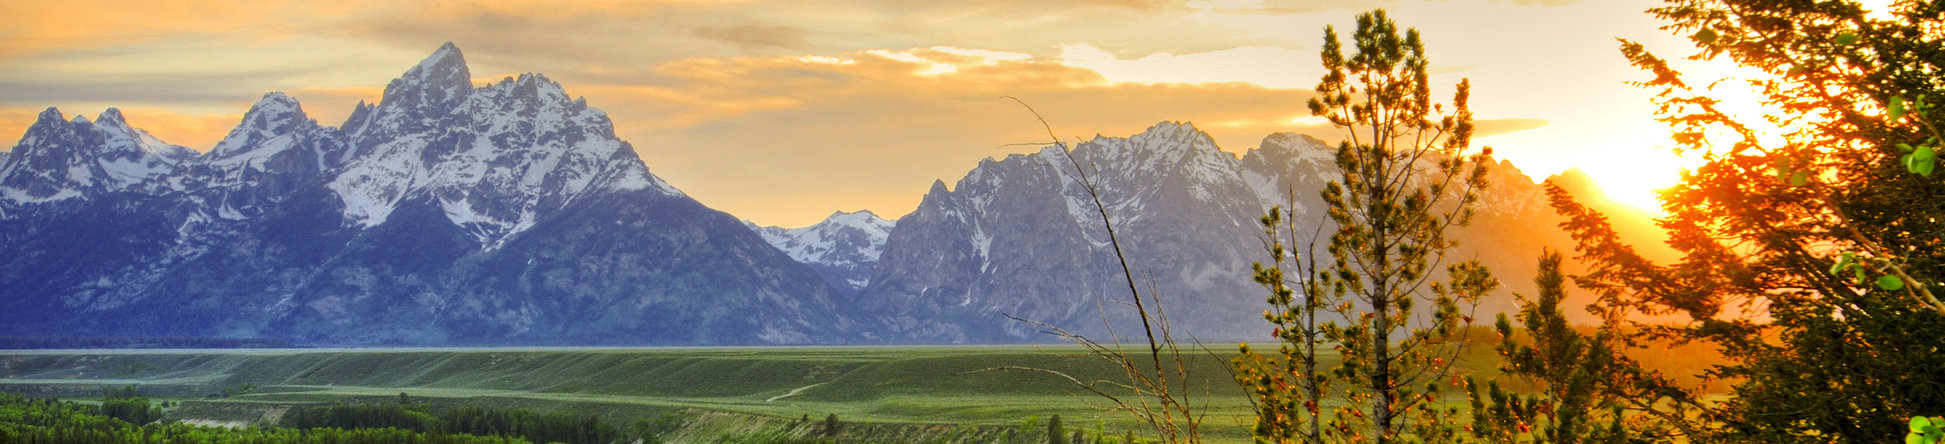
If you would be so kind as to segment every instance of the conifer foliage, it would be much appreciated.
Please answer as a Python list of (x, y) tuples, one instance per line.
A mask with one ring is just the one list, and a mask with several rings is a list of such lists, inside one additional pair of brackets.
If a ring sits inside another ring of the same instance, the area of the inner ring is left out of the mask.
[[(1292, 276), (1284, 270), (1284, 247), (1272, 243), (1273, 264), (1257, 266), (1258, 281), (1270, 289), (1272, 310), (1265, 315), (1282, 345), (1276, 356), (1262, 356), (1244, 346), (1238, 378), (1258, 399), (1258, 440), (1270, 442), (1452, 440), (1458, 412), (1439, 397), (1459, 348), (1458, 335), (1480, 297), (1498, 286), (1487, 270), (1475, 261), (1448, 261), (1447, 255), (1456, 245), (1446, 232), (1469, 224), (1477, 194), (1486, 186), (1486, 166), (1491, 164), (1490, 148), (1469, 153), (1473, 128), (1467, 80), (1457, 83), (1450, 110), (1432, 103), (1423, 41), (1417, 29), (1400, 30), (1382, 9), (1358, 15), (1348, 58), (1334, 28), (1326, 27), (1321, 60), (1326, 71), (1308, 108), (1349, 134), (1334, 156), (1342, 176), (1322, 192), (1333, 227), (1327, 249), (1330, 259), (1298, 258), (1307, 274)], [(1315, 355), (1319, 339), (1332, 343), (1343, 360), (1326, 373), (1342, 389), (1341, 406), (1325, 418), (1321, 406), (1325, 398), (1339, 396), (1317, 389)], [(1316, 311), (1329, 310), (1348, 322), (1317, 322)], [(1274, 212), (1263, 221), (1274, 239), (1281, 219)]]
[[(1796, 442), (1882, 442), (1922, 428), (1912, 419), (1945, 411), (1945, 355), (1936, 348), (1945, 341), (1945, 307), (1932, 292), (1945, 267), (1945, 175), (1934, 175), (1945, 116), (1935, 104), (1945, 100), (1945, 3), (1901, 0), (1872, 12), (1856, 1), (1670, 0), (1652, 12), (1695, 45), (1691, 59), (1729, 61), (1757, 74), (1719, 82), (1698, 82), (1638, 42), (1622, 41), (1622, 54), (1653, 77), (1638, 84), (1658, 94), (1654, 100), (1680, 151), (1701, 154), (1707, 161), (1662, 195), (1671, 246), (1683, 256), (1676, 264), (1652, 263), (1618, 240), (1603, 218), (1555, 194), (1555, 207), (1572, 220), (1566, 226), (1578, 242), (1579, 258), (1591, 268), (1575, 283), (1596, 293), (1596, 307), (1621, 345), (1700, 343), (1720, 349), (1727, 361), (1704, 375), (1731, 383), (1731, 396), (1715, 403), (1691, 387), (1675, 387), (1656, 377), (1627, 380), (1612, 387), (1656, 396), (1639, 412), (1642, 437), (1694, 441)], [(1757, 103), (1732, 105), (1715, 87), (1744, 87), (1757, 93)]]

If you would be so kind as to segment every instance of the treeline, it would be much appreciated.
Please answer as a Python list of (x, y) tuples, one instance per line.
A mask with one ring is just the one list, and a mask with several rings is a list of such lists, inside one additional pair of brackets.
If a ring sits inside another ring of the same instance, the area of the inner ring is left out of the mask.
[(295, 348), (296, 346), (284, 340), (193, 337), (44, 337), (0, 336), (0, 349), (157, 349), (180, 348)]
[[(32, 399), (14, 394), (0, 393), (0, 442), (28, 444), (53, 443), (69, 444), (204, 443), (229, 444), (360, 444), (364, 443), (461, 444), (503, 444), (530, 443), (526, 439), (510, 436), (479, 436), (463, 434), (429, 433), (393, 428), (315, 428), (233, 429), (175, 424), (156, 424), (139, 425), (103, 414), (102, 409), (95, 406), (51, 399)], [(122, 398), (126, 401), (137, 398)]]
[(343, 404), (295, 409), (284, 415), (283, 426), (302, 429), (321, 428), (355, 429), (376, 428), (392, 428), (430, 433), (520, 437), (532, 442), (558, 442), (574, 444), (592, 444), (617, 442), (622, 434), (594, 416), (471, 407), (460, 407), (435, 413), (428, 404)]

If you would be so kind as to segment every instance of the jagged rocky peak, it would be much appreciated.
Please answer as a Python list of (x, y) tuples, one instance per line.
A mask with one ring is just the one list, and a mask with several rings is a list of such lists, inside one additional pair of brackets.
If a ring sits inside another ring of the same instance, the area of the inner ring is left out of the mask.
[(486, 88), (488, 90), (503, 90), (511, 98), (520, 100), (531, 106), (547, 104), (562, 104), (572, 100), (560, 84), (539, 73), (522, 73), (518, 77), (508, 76)]
[(525, 74), (471, 89), (464, 60), (450, 43), (394, 81), (377, 107), (358, 107), (343, 128), (353, 153), (342, 171), (328, 185), (342, 200), (349, 222), (370, 228), (386, 221), (402, 202), (431, 200), (440, 205), (451, 222), (474, 234), (483, 246), (490, 249), (573, 201), (599, 193), (647, 190), (666, 196), (683, 195), (648, 172), (630, 145), (616, 138), (609, 116), (580, 99), (572, 99), (560, 85), (539, 74)]
[(882, 218), (869, 210), (860, 210), (853, 212), (836, 211), (827, 218), (826, 222), (842, 226), (862, 227), (888, 230), (894, 225), (895, 221)]
[[(102, 154), (130, 161), (155, 162), (172, 165), (182, 160), (196, 156), (196, 152), (186, 147), (165, 143), (145, 130), (135, 128), (129, 125), (118, 108), (110, 107), (98, 115), (94, 125), (101, 132), (104, 139)], [(147, 176), (136, 181), (153, 176)]]
[(752, 223), (746, 222), (769, 242), (801, 262), (810, 263), (828, 263), (832, 261), (855, 262), (870, 262), (875, 261), (896, 221), (882, 218), (867, 209), (853, 212), (838, 211), (816, 224), (800, 228), (758, 227)]
[(768, 243), (789, 255), (792, 259), (810, 266), (830, 285), (844, 294), (853, 294), (867, 286), (896, 222), (881, 218), (867, 209), (854, 212), (838, 211), (816, 224), (802, 228), (759, 227), (749, 222), (745, 222)]
[[(1240, 174), (1259, 197), (1265, 210), (1271, 207), (1281, 207), (1289, 214), (1300, 217), (1308, 210), (1321, 210), (1323, 203), (1316, 193), (1327, 182), (1341, 176), (1335, 165), (1335, 149), (1332, 144), (1308, 135), (1293, 133), (1275, 133), (1264, 138), (1259, 147), (1244, 154), (1239, 160)], [(1312, 220), (1322, 217), (1319, 212), (1304, 219)]]
[[(1100, 165), (1101, 168), (1116, 167), (1136, 167), (1147, 169), (1176, 162), (1194, 154), (1218, 152), (1212, 138), (1187, 122), (1163, 121), (1151, 126), (1140, 133), (1124, 138), (1098, 135), (1074, 148), (1076, 155), (1083, 156), (1081, 160), (1115, 160), (1117, 165)], [(1040, 154), (1063, 164), (1067, 162), (1056, 146), (1041, 149)], [(1130, 165), (1126, 162), (1140, 162)]]
[(21, 154), (23, 158), (43, 157), (47, 148), (76, 145), (83, 129), (88, 128), (87, 119), (81, 115), (74, 116), (75, 121), (68, 121), (60, 110), (54, 107), (49, 107), (42, 111), (17, 143), (13, 152)]
[(110, 108), (104, 111), (92, 122), (80, 115), (65, 121), (60, 110), (50, 107), (42, 112), (14, 149), (12, 159), (0, 168), (0, 193), (8, 204), (51, 201), (121, 190), (168, 174), (182, 161), (195, 157), (196, 153), (188, 148), (165, 143), (146, 131), (130, 127), (118, 109)]
[(1335, 148), (1332, 144), (1307, 134), (1283, 132), (1266, 136), (1257, 149), (1250, 152), (1243, 157), (1259, 156), (1267, 160), (1277, 160), (1322, 159), (1326, 161), (1334, 161)]
[[(1209, 175), (1218, 175), (1233, 168), (1235, 157), (1220, 150), (1211, 137), (1188, 122), (1163, 121), (1152, 126), (1142, 132), (1126, 138), (1098, 136), (1074, 148), (1073, 154), (1078, 162), (1091, 170), (1098, 170), (1101, 182), (1111, 182), (1119, 178), (1127, 179), (1166, 172), (1189, 172), (1191, 178), (1203, 183), (1214, 178)], [(1050, 147), (1039, 154), (1048, 162), (1068, 169), (1069, 162), (1057, 149)]]
[(306, 115), (297, 100), (280, 92), (271, 92), (266, 94), (246, 112), (240, 124), (231, 131), (208, 155), (217, 158), (232, 157), (263, 146), (272, 139), (316, 126), (315, 122)]
[(412, 108), (448, 108), (462, 100), (472, 91), (471, 74), (460, 50), (452, 42), (446, 42), (432, 54), (398, 78), (388, 84), (384, 93), (382, 104)]
[(561, 85), (540, 74), (526, 73), (516, 78), (511, 76), (476, 90), (463, 108), (466, 112), (474, 114), (476, 123), (486, 125), (478, 130), (487, 133), (517, 133), (529, 136), (541, 136), (556, 132), (577, 132), (566, 136), (576, 138), (601, 139), (616, 139), (610, 118), (603, 111), (588, 106), (584, 98), (572, 98)]

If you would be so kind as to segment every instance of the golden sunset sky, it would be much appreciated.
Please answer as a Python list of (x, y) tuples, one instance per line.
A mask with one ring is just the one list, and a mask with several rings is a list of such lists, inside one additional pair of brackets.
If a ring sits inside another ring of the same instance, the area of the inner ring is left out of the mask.
[[(15, 141), (40, 110), (53, 106), (72, 116), (119, 106), (130, 122), (172, 143), (207, 151), (265, 91), (285, 91), (323, 125), (337, 126), (357, 101), (377, 101), (385, 85), (448, 40), (462, 48), (477, 84), (527, 72), (543, 73), (612, 117), (620, 137), (632, 143), (653, 172), (710, 206), (764, 225), (803, 226), (838, 210), (870, 209), (887, 218), (911, 212), (933, 180), (956, 181), (982, 158), (1032, 150), (1008, 143), (1045, 142), (1044, 132), (1028, 112), (1000, 96), (1017, 96), (1039, 109), (1061, 137), (1128, 136), (1162, 120), (1193, 121), (1229, 152), (1245, 152), (1273, 132), (1305, 132), (1335, 141), (1340, 134), (1308, 118), (1304, 103), (1321, 74), (1317, 54), (1324, 25), (1348, 35), (1355, 13), (1377, 7), (1424, 33), (1441, 103), (1461, 77), (1473, 82), (1472, 107), (1486, 136), (1476, 139), (1536, 179), (1580, 167), (1623, 202), (1652, 206), (1651, 188), (1670, 185), (1685, 162), (1669, 152), (1666, 127), (1653, 121), (1650, 93), (1624, 83), (1649, 78), (1619, 56), (1617, 37), (1637, 40), (1671, 60), (1691, 54), (1687, 39), (1671, 35), (1643, 11), (1660, 3), (1653, 0), (1325, 0), (1152, 2), (1120, 0), (1078, 2), (845, 0), (788, 2), (736, 1), (187, 1), (84, 1), (10, 2), (0, 24), (0, 136)], [(1677, 66), (1706, 76), (1732, 73), (1715, 63), (1685, 62)]]

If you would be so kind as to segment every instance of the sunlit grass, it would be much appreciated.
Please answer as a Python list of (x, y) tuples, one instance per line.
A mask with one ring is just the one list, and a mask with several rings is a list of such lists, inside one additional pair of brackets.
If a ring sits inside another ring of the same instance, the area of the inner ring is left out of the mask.
[[(446, 349), (120, 352), (116, 351), (0, 352), (0, 390), (65, 396), (85, 395), (102, 386), (139, 384), (148, 392), (183, 401), (249, 386), (249, 392), (223, 399), (192, 402), (170, 416), (223, 415), (226, 421), (255, 410), (219, 406), (225, 404), (277, 405), (343, 402), (392, 402), (402, 392), (419, 401), (445, 405), (480, 405), (599, 415), (620, 424), (688, 408), (788, 418), (821, 418), (834, 413), (846, 421), (1017, 426), (1027, 418), (1061, 415), (1069, 426), (1118, 434), (1140, 426), (1126, 413), (1105, 410), (1112, 405), (1049, 374), (994, 369), (1011, 366), (1058, 370), (1085, 381), (1126, 381), (1122, 370), (1074, 346), (1018, 345), (951, 347), (772, 347), (605, 349)], [(1254, 412), (1224, 366), (1234, 353), (1232, 345), (1214, 345), (1186, 356), (1192, 376), (1187, 385), (1205, 419), (1205, 434), (1218, 442), (1244, 442)], [(1476, 328), (1456, 370), (1485, 380), (1499, 377), (1490, 343), (1498, 336)], [(1464, 403), (1464, 395), (1454, 390), (1447, 402)], [(1326, 366), (1338, 359), (1326, 353)]]

